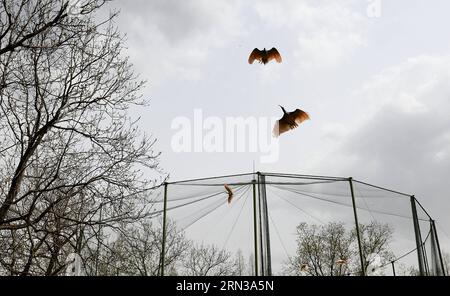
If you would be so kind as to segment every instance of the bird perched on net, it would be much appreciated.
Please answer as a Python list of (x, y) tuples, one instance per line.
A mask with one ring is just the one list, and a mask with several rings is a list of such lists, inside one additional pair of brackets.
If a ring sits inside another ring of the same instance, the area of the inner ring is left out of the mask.
[(283, 107), (279, 105), (284, 113), (282, 118), (278, 120), (277, 121), (273, 129), (273, 134), (276, 138), (277, 137), (283, 133), (295, 128), (301, 123), (306, 120), (310, 119), (309, 115), (305, 111), (298, 109), (294, 111), (290, 112), (285, 112), (287, 111)]
[(255, 48), (251, 53), (248, 60), (249, 64), (251, 64), (256, 60), (263, 64), (267, 64), (269, 62), (274, 59), (279, 63), (283, 62), (282, 61), (282, 58), (280, 54), (277, 49), (274, 46), (273, 48), (267, 51), (265, 48), (262, 50), (257, 49), (259, 48)]
[(234, 194), (231, 188), (226, 184), (224, 184), (224, 188), (225, 188), (228, 194), (228, 204), (230, 204), (233, 198)]

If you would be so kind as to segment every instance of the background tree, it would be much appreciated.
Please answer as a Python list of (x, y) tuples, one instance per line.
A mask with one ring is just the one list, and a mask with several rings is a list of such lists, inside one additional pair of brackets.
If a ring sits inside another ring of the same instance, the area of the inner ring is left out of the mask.
[(444, 266), (444, 268), (446, 276), (450, 276), (449, 271), (450, 273), (450, 253), (444, 252), (442, 254)]
[[(380, 263), (384, 265), (395, 257), (393, 253), (389, 247), (389, 242), (391, 241), (393, 233), (393, 229), (387, 224), (383, 224), (373, 221), (369, 224), (360, 224), (359, 228), (361, 235), (361, 242), (364, 265), (365, 274), (368, 274), (370, 266), (374, 264), (377, 257), (381, 259)], [(352, 234), (354, 238), (353, 240), (356, 241), (356, 230), (353, 230)], [(356, 264), (355, 269), (360, 269), (360, 264)]]
[(353, 240), (351, 233), (346, 232), (345, 228), (343, 223), (330, 223), (324, 226), (310, 225), (302, 222), (297, 228), (297, 249), (296, 254), (287, 265), (286, 271), (290, 274), (300, 275), (302, 270), (302, 266), (307, 265), (307, 274), (317, 276), (333, 276), (344, 275), (349, 272), (349, 264), (339, 264), (337, 260), (347, 260), (354, 256), (354, 251), (351, 247)]
[(207, 245), (202, 244), (198, 245), (193, 245), (189, 251), (186, 257), (183, 261), (183, 275), (192, 276), (225, 276), (236, 275), (237, 271), (236, 261), (232, 257), (231, 253), (225, 250), (221, 250), (217, 247), (213, 245)]
[[(111, 240), (107, 245), (101, 247), (98, 257), (99, 263), (96, 262), (97, 256), (93, 256), (94, 260), (87, 261), (87, 266), (88, 274), (93, 275), (114, 275), (118, 274), (123, 275), (155, 276), (160, 274), (160, 261), (162, 241), (162, 229), (161, 225), (154, 225), (150, 222), (143, 221), (136, 224), (127, 226), (123, 229), (115, 240)], [(191, 244), (185, 237), (184, 232), (178, 230), (173, 222), (169, 222), (167, 226), (165, 264), (166, 275), (177, 275), (178, 266), (188, 250)]]
[[(0, 7), (0, 42), (1, 72), (0, 89), (6, 87), (12, 77), (9, 71), (13, 66), (17, 57), (24, 54), (24, 51), (35, 48), (53, 48), (60, 47), (73, 42), (77, 37), (86, 33), (90, 28), (85, 26), (84, 18), (79, 17), (83, 15), (90, 15), (103, 5), (107, 0), (85, 0), (81, 1), (45, 0), (40, 1), (34, 0), (1, 0)], [(41, 36), (49, 34), (53, 36), (51, 39)], [(41, 43), (43, 38), (45, 38), (45, 43)]]
[(114, 14), (108, 19), (97, 21), (94, 15), (105, 1), (84, 1), (77, 15), (70, 15), (68, 1), (50, 0), (1, 1), (0, 18), (0, 80), (0, 254), (0, 272), (7, 274), (62, 274), (69, 253), (81, 253), (91, 245), (104, 245), (101, 228), (119, 231), (124, 225), (136, 223), (151, 215), (148, 190), (162, 181), (158, 163), (158, 154), (153, 152), (154, 139), (141, 134), (135, 119), (130, 118), (128, 111), (131, 106), (148, 104), (139, 96), (145, 82), (139, 81), (127, 59), (122, 54), (123, 38), (111, 22)]
[(238, 250), (235, 257), (235, 261), (236, 271), (235, 275), (238, 276), (243, 276), (250, 275), (252, 274), (248, 272), (248, 267), (246, 263), (244, 262), (246, 261), (241, 250)]
[[(284, 269), (284, 273), (294, 275), (331, 276), (339, 276), (351, 274), (359, 274), (361, 269), (358, 249), (355, 232), (346, 230), (344, 223), (330, 223), (326, 225), (309, 225), (305, 223), (301, 223), (297, 228), (297, 248), (296, 255), (292, 257), (285, 264)], [(392, 257), (388, 244), (392, 237), (392, 229), (388, 226), (373, 222), (368, 225), (361, 225), (360, 227), (362, 242), (364, 252), (365, 267), (366, 269), (370, 266), (372, 258), (369, 254), (377, 254), (384, 260), (388, 260)]]
[(418, 268), (419, 267), (412, 266), (408, 266), (402, 263), (398, 265), (398, 272), (397, 272), (399, 276), (420, 276), (420, 272)]

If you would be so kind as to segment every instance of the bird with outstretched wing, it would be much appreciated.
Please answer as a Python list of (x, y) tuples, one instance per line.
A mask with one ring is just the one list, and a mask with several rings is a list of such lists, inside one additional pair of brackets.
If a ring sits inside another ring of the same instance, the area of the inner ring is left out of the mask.
[(336, 261), (336, 264), (340, 265), (347, 264), (348, 260), (347, 262), (347, 259), (340, 259)]
[(228, 196), (228, 204), (230, 204), (233, 198), (234, 194), (231, 188), (226, 184), (224, 184), (224, 187), (227, 192)]
[(279, 63), (283, 62), (282, 61), (282, 58), (280, 54), (277, 49), (274, 46), (273, 48), (267, 51), (265, 48), (262, 50), (257, 49), (259, 48), (255, 48), (251, 53), (248, 60), (249, 64), (251, 64), (256, 60), (263, 64), (267, 64), (269, 62), (274, 59)]
[(276, 137), (280, 136), (281, 134), (286, 132), (292, 129), (295, 129), (301, 123), (306, 120), (310, 120), (309, 114), (302, 110), (298, 109), (294, 111), (290, 112), (285, 112), (287, 111), (283, 108), (285, 107), (280, 106), (283, 112), (284, 113), (282, 118), (277, 121), (273, 129), (273, 135)]

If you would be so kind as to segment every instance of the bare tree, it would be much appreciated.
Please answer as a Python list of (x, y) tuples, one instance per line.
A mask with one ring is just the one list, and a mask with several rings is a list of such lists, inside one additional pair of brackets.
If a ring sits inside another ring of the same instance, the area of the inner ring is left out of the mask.
[(450, 276), (450, 253), (445, 252), (444, 251), (442, 255), (442, 259), (443, 261), (445, 274), (446, 276)]
[(146, 106), (140, 95), (144, 82), (138, 80), (127, 59), (122, 55), (123, 39), (109, 18), (98, 22), (92, 15), (105, 1), (87, 0), (77, 16), (68, 17), (68, 2), (57, 0), (24, 0), (19, 1), (2, 1), (0, 15), (0, 32), (2, 36), (0, 46), (0, 222), (0, 272), (11, 274), (60, 274), (65, 266), (65, 257), (72, 252), (81, 253), (91, 240), (99, 241), (99, 226), (115, 229), (122, 225), (139, 221), (150, 215), (148, 189), (162, 181), (158, 163), (158, 154), (151, 151), (155, 140), (141, 134), (136, 121), (127, 114), (132, 105)]
[(302, 270), (306, 271), (309, 275), (322, 276), (335, 276), (344, 275), (349, 272), (349, 268), (347, 264), (338, 263), (338, 260), (347, 260), (354, 255), (351, 247), (352, 241), (351, 233), (347, 233), (342, 223), (332, 223), (323, 226), (311, 225), (302, 222), (297, 228), (297, 241), (298, 245), (296, 254), (287, 265), (287, 270), (290, 274), (299, 275)]
[[(20, 56), (30, 49), (43, 48), (54, 48), (59, 47), (73, 43), (79, 36), (84, 34), (92, 28), (86, 26), (83, 18), (77, 16), (90, 15), (103, 5), (108, 0), (86, 0), (80, 1), (58, 0), (20, 0), (16, 1), (6, 0), (1, 0), (0, 7), (0, 63), (1, 67), (0, 76), (0, 89), (7, 87), (10, 83), (14, 83), (14, 73), (11, 71)], [(48, 38), (47, 35), (52, 35), (52, 38)], [(45, 42), (41, 41), (45, 38)]]
[[(381, 260), (382, 266), (394, 258), (394, 254), (389, 247), (389, 243), (392, 239), (393, 231), (392, 227), (387, 224), (381, 224), (373, 220), (370, 224), (360, 224), (359, 226), (361, 241), (362, 252), (364, 263), (364, 270), (366, 275), (369, 271), (369, 267), (372, 266), (377, 255)], [(354, 241), (356, 241), (356, 229), (353, 232)], [(356, 264), (357, 268), (355, 268), (360, 270), (360, 264)], [(376, 256), (370, 256), (375, 254)]]
[(398, 275), (401, 276), (420, 276), (420, 272), (418, 268), (414, 266), (408, 265), (401, 263), (398, 268)]
[[(96, 0), (72, 1), (72, 3), (79, 4), (76, 10), (70, 5), (71, 1), (64, 1), (46, 0), (38, 1), (24, 0), (14, 1), (2, 0), (0, 8), (0, 41), (0, 55), (6, 54), (11, 52), (34, 47), (39, 45), (34, 43), (42, 34), (48, 31), (53, 31), (57, 33), (61, 33), (60, 38), (56, 39), (54, 43), (47, 43), (47, 47), (59, 46), (70, 39), (74, 35), (79, 33), (78, 23), (69, 19), (72, 11), (78, 14), (89, 14), (104, 4), (107, 0)], [(69, 29), (78, 29), (69, 34), (61, 34)]]
[[(113, 275), (117, 274), (124, 275), (155, 276), (160, 274), (160, 266), (162, 239), (162, 229), (161, 225), (153, 225), (152, 223), (143, 221), (134, 225), (129, 225), (121, 231), (117, 238), (103, 246), (99, 254), (99, 266), (95, 271), (95, 258), (87, 262), (88, 275)], [(182, 259), (191, 244), (185, 237), (184, 232), (178, 230), (173, 222), (169, 222), (167, 226), (165, 257), (165, 270), (170, 271), (165, 275), (174, 275), (177, 271), (177, 265)]]
[(235, 275), (238, 276), (242, 276), (251, 275), (251, 273), (248, 273), (248, 267), (246, 263), (245, 264), (245, 259), (243, 255), (242, 250), (238, 250), (235, 257), (235, 267), (236, 265), (235, 272), (236, 272)]
[(220, 249), (213, 245), (207, 245), (202, 244), (198, 245), (193, 245), (183, 262), (183, 275), (192, 276), (223, 276), (236, 275), (236, 265), (230, 252)]
[[(297, 243), (298, 243), (296, 255), (291, 258), (285, 264), (284, 269), (284, 273), (294, 275), (331, 276), (341, 276), (351, 274), (359, 274), (361, 269), (358, 249), (355, 232), (346, 230), (343, 223), (331, 223), (319, 226), (302, 223), (297, 228)], [(386, 225), (382, 225), (374, 222), (368, 225), (361, 225), (360, 228), (364, 253), (365, 266), (366, 270), (370, 265), (372, 258), (368, 255), (376, 254), (385, 259), (391, 258), (391, 253), (388, 248), (388, 244), (391, 238), (392, 232), (391, 228)]]
[(247, 274), (251, 276), (255, 276), (255, 262), (254, 253), (252, 253), (249, 257), (247, 261)]

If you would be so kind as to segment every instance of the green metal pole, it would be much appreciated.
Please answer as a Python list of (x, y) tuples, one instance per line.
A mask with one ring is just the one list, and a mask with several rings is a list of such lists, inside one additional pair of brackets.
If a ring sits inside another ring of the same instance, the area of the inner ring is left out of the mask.
[(258, 207), (257, 211), (258, 215), (258, 219), (257, 222), (259, 230), (259, 243), (260, 269), (260, 274), (261, 276), (265, 276), (265, 259), (264, 257), (265, 253), (263, 239), (263, 225), (262, 220), (263, 222), (262, 213), (262, 198), (260, 176), (260, 172), (257, 172), (257, 203)]
[(414, 195), (410, 197), (412, 213), (414, 228), (416, 244), (418, 257), (419, 269), (420, 275), (422, 276), (426, 275), (424, 265), (424, 260), (423, 256), (424, 256), (421, 236), (420, 229), (417, 212), (415, 199)]
[(260, 195), (260, 200), (262, 201), (262, 205), (263, 209), (262, 210), (264, 221), (265, 240), (264, 243), (266, 253), (265, 261), (264, 276), (272, 276), (271, 261), (270, 236), (269, 223), (268, 209), (267, 202), (267, 195), (265, 177), (263, 174), (259, 173), (258, 175), (259, 183), (260, 188), (261, 186)]
[(255, 256), (254, 254), (255, 264), (255, 276), (258, 276), (258, 248), (257, 223), (257, 213), (256, 194), (256, 180), (252, 180), (253, 186), (253, 200), (254, 220), (254, 250)]
[(439, 259), (443, 275), (444, 276), (446, 276), (446, 271), (444, 266), (444, 262), (442, 256), (441, 250), (436, 227), (435, 222), (432, 218), (431, 220), (431, 225), (434, 236), (436, 242), (437, 252), (438, 250)]
[(162, 249), (160, 259), (160, 276), (164, 276), (165, 256), (166, 233), (166, 229), (167, 209), (167, 189), (168, 185), (166, 182), (164, 185), (164, 204), (163, 215), (163, 219), (162, 232), (163, 230), (162, 239)]
[(365, 277), (365, 267), (361, 241), (360, 235), (359, 224), (357, 214), (355, 198), (353, 184), (352, 178), (350, 176), (349, 180), (351, 193), (353, 209), (354, 215), (356, 232), (358, 244), (360, 258), (361, 268), (361, 275)]

